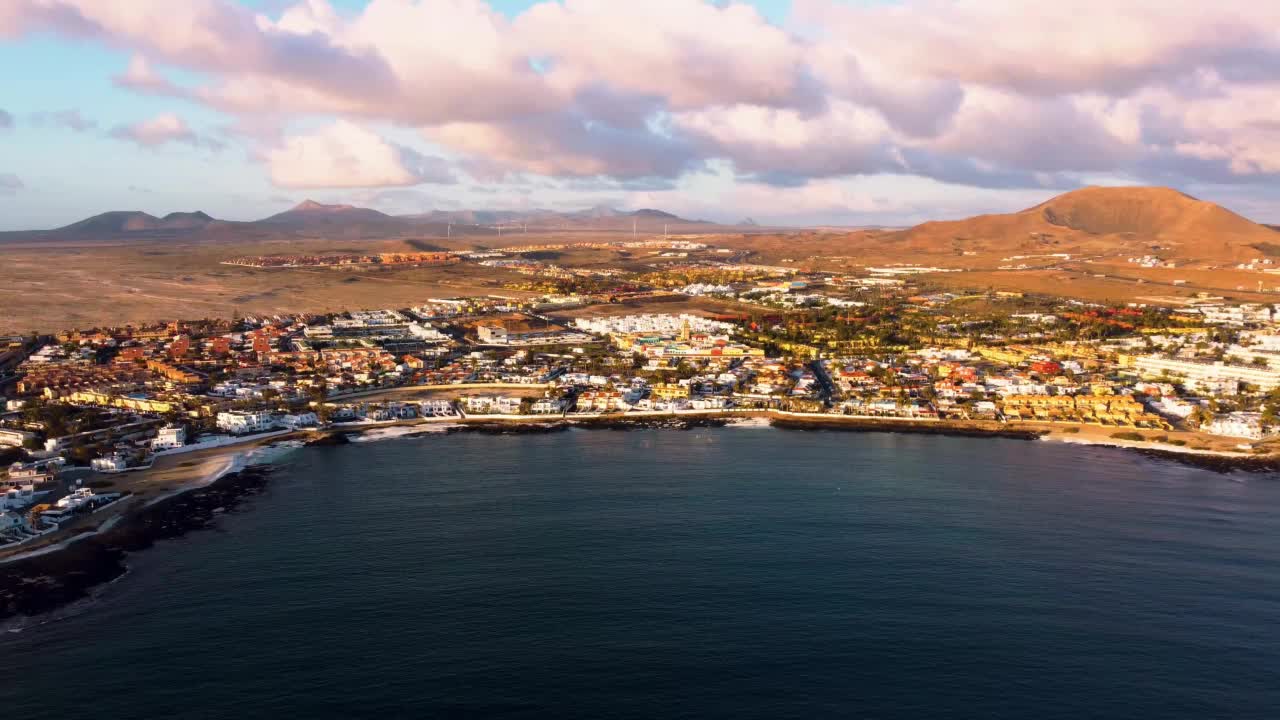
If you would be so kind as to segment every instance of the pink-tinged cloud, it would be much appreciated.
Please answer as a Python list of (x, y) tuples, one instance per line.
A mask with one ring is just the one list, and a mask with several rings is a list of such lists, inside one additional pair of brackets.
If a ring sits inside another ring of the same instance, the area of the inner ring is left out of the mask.
[(719, 6), (700, 0), (646, 0), (642, 2), (599, 2), (595, 0), (570, 0), (537, 4), (515, 21), (514, 39), (530, 56), (542, 59), (551, 84), (569, 95), (600, 84), (624, 92), (663, 98), (671, 108), (679, 110), (733, 103), (786, 106), (814, 101), (806, 75), (804, 45), (784, 31), (767, 23), (752, 6), (733, 3)]
[[(826, 0), (793, 0), (793, 27), (776, 28), (743, 3), (706, 0), (543, 0), (510, 21), (482, 0), (372, 0), (358, 12), (339, 11), (326, 0), (304, 0), (279, 13), (261, 13), (233, 0), (4, 0), (0, 2), (0, 37), (46, 31), (126, 50), (136, 55), (117, 83), (140, 92), (182, 96), (229, 114), (234, 127), (286, 127), (300, 119), (411, 127), (460, 156), (458, 163), (484, 179), (519, 173), (634, 182), (692, 176), (710, 163), (727, 162), (738, 176), (785, 186), (855, 174), (901, 173), (988, 187), (1070, 184), (1089, 172), (1163, 181), (1273, 182), (1280, 173), (1280, 107), (1280, 3), (1246, 0), (1077, 0), (1065, 3), (1028, 3), (1005, 0), (906, 0), (891, 5)], [(199, 84), (178, 88), (154, 69), (151, 65), (198, 71)], [(381, 154), (375, 178), (408, 182)]]
[(312, 133), (296, 135), (286, 138), (281, 146), (267, 152), (266, 157), (272, 182), (280, 187), (297, 189), (320, 188), (348, 188), (409, 186), (424, 183), (451, 183), (454, 177), (443, 159), (428, 157), (392, 143), (372, 131), (347, 121), (340, 121)]
[(113, 81), (116, 85), (139, 93), (166, 96), (184, 96), (185, 91), (157, 72), (144, 55), (133, 55), (125, 72), (114, 77)]
[(173, 113), (165, 113), (131, 125), (118, 126), (109, 133), (114, 138), (135, 143), (143, 147), (154, 148), (173, 143), (219, 150), (223, 147), (220, 142), (202, 137), (192, 130), (182, 118)]

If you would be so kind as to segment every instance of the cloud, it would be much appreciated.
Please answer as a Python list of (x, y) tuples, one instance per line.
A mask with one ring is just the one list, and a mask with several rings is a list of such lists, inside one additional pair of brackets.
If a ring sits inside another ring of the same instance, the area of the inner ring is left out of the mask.
[(339, 121), (312, 133), (287, 137), (282, 145), (269, 151), (266, 155), (272, 182), (278, 186), (288, 188), (341, 188), (409, 186), (424, 183), (450, 183), (456, 180), (444, 159), (425, 156), (411, 149), (391, 143), (375, 133), (351, 122)]
[(10, 173), (0, 173), (0, 195), (13, 195), (26, 187), (17, 175)]
[(0, 108), (0, 130), (12, 128), (14, 124), (14, 120), (12, 115)]
[(133, 55), (125, 72), (114, 77), (113, 81), (117, 86), (129, 89), (139, 93), (166, 96), (186, 96), (186, 91), (176, 85), (155, 71), (144, 55)]
[(795, 0), (795, 13), (803, 24), (822, 27), (830, 42), (856, 48), (860, 56), (873, 57), (909, 77), (941, 78), (1045, 97), (1070, 93), (1097, 92), (1118, 96), (1207, 67), (1221, 67), (1240, 77), (1259, 74), (1246, 71), (1249, 63), (1273, 68), (1280, 55), (1272, 29), (1280, 22), (1280, 6), (1248, 0), (1223, 0), (1213, 3), (1191, 0), (1076, 0), (1070, 3), (954, 2), (919, 0), (898, 5), (861, 7), (832, 0)]
[(77, 132), (84, 132), (95, 129), (97, 125), (96, 121), (85, 117), (79, 110), (72, 109), (57, 111), (48, 111), (35, 113), (31, 117), (33, 123), (38, 126), (43, 127), (68, 129)]
[[(1280, 170), (1280, 4), (1249, 0), (1078, 0), (1068, 3), (1019, 3), (1002, 0), (904, 0), (894, 3), (794, 0), (788, 26), (771, 25), (746, 3), (715, 0), (540, 0), (510, 20), (483, 0), (372, 0), (357, 10), (340, 10), (328, 0), (301, 0), (282, 10), (260, 10), (232, 0), (0, 0), (0, 38), (48, 32), (133, 53), (128, 68), (114, 79), (119, 87), (201, 103), (227, 115), (225, 132), (255, 145), (276, 183), (301, 187), (398, 186), (453, 178), (445, 162), (398, 147), (363, 128), (378, 125), (411, 128), (458, 156), (455, 164), (480, 181), (546, 175), (560, 187), (671, 187), (723, 162), (737, 180), (777, 190), (857, 176), (912, 175), (981, 189), (1067, 187), (1097, 174), (1141, 181), (1266, 186)], [(208, 146), (183, 124), (155, 124), (116, 129), (113, 134), (151, 147), (172, 142)], [(286, 129), (317, 118), (336, 123), (314, 133), (287, 137)], [(156, 67), (185, 72), (178, 86)]]
[(784, 31), (767, 23), (753, 7), (737, 3), (718, 5), (698, 0), (646, 0), (642, 2), (605, 3), (592, 0), (567, 0), (563, 3), (539, 2), (515, 21), (514, 38), (530, 55), (543, 61), (550, 84), (571, 94), (581, 89), (602, 84), (626, 92), (664, 98), (671, 109), (682, 110), (729, 103), (749, 103), (767, 106), (791, 106), (815, 102), (804, 61), (805, 47)]
[(698, 163), (691, 148), (681, 140), (656, 133), (646, 126), (621, 127), (608, 124), (574, 110), (564, 112), (527, 116), (501, 123), (452, 123), (425, 130), (427, 138), (473, 158), (467, 165), (471, 172), (484, 177), (497, 177), (516, 172), (554, 176), (631, 178), (680, 175)]
[(224, 144), (218, 141), (203, 137), (194, 132), (181, 117), (173, 113), (165, 113), (144, 121), (129, 125), (116, 126), (108, 135), (117, 139), (132, 142), (147, 148), (154, 148), (173, 143), (206, 148), (217, 151), (223, 148)]

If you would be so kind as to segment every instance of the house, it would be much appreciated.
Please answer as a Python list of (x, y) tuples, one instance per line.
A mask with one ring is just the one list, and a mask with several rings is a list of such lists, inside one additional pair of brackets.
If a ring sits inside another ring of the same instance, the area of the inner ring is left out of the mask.
[(58, 464), (53, 462), (33, 462), (31, 463), (15, 463), (10, 466), (7, 479), (0, 485), (10, 487), (21, 487), (27, 485), (38, 486), (51, 481), (57, 477)]
[(471, 396), (462, 399), (463, 406), (466, 412), (477, 414), (519, 414), (521, 405), (521, 399), (517, 397), (499, 396)]
[(432, 399), (418, 402), (418, 411), (420, 416), (426, 417), (451, 416), (455, 414), (453, 406), (451, 401), (444, 399)]
[(153, 451), (159, 451), (180, 448), (186, 445), (186, 431), (184, 427), (180, 426), (167, 426), (160, 429), (156, 437), (151, 442), (151, 447)]
[(0, 511), (0, 534), (10, 533), (25, 528), (25, 523), (19, 514), (11, 512)]
[(529, 409), (532, 414), (548, 415), (551, 414), (558, 414), (562, 412), (564, 408), (564, 404), (563, 400), (556, 398), (542, 398), (534, 402)]
[(600, 412), (619, 411), (627, 409), (620, 392), (600, 390), (583, 392), (577, 397), (577, 412)]
[(90, 464), (92, 469), (98, 472), (111, 473), (121, 472), (127, 469), (127, 462), (125, 458), (119, 454), (113, 454), (111, 455), (92, 459)]
[(1217, 435), (1252, 439), (1259, 440), (1268, 434), (1263, 426), (1261, 413), (1247, 412), (1233, 412), (1217, 417), (1202, 428), (1207, 432)]
[(35, 440), (36, 434), (31, 432), (7, 428), (0, 428), (0, 447), (22, 447), (29, 441)]
[(0, 510), (12, 510), (26, 507), (34, 503), (35, 495), (34, 486), (30, 484), (25, 485), (0, 487)]
[(277, 424), (275, 417), (270, 413), (262, 412), (230, 411), (218, 412), (216, 419), (217, 428), (235, 434), (243, 434), (268, 431), (276, 428)]
[(480, 341), (486, 344), (497, 344), (504, 345), (509, 343), (509, 335), (507, 329), (500, 325), (481, 325), (477, 327), (477, 334)]
[(278, 420), (279, 424), (287, 428), (294, 429), (305, 427), (312, 427), (318, 424), (318, 416), (313, 412), (302, 412), (281, 415)]

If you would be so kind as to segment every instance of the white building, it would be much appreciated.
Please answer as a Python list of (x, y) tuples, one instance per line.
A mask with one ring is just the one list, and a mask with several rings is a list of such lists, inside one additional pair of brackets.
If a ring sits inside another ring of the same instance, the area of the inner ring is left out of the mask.
[(23, 485), (0, 487), (0, 510), (12, 510), (24, 508), (32, 505), (35, 501), (34, 485), (27, 484)]
[(466, 412), (474, 414), (518, 414), (520, 410), (521, 399), (517, 397), (503, 396), (470, 396), (461, 399)]
[(1171, 359), (1156, 355), (1145, 355), (1133, 358), (1132, 363), (1133, 367), (1145, 376), (1154, 377), (1165, 375), (1182, 378), (1190, 384), (1199, 388), (1204, 383), (1214, 384), (1218, 390), (1222, 382), (1238, 384), (1245, 383), (1255, 386), (1265, 392), (1280, 387), (1280, 372), (1267, 367), (1227, 364), (1223, 362), (1206, 362)]
[(160, 429), (156, 437), (151, 441), (151, 447), (153, 451), (159, 451), (180, 448), (186, 445), (186, 431), (184, 427), (180, 426), (167, 426)]
[(564, 409), (564, 404), (563, 400), (556, 398), (541, 398), (532, 403), (529, 411), (533, 414), (545, 415), (562, 413)]
[(6, 428), (0, 428), (0, 447), (23, 447), (27, 441), (35, 439), (36, 435), (32, 432)]
[(16, 513), (0, 511), (0, 534), (24, 528), (26, 526), (21, 516)]
[(480, 341), (487, 344), (508, 344), (509, 340), (509, 333), (505, 327), (497, 325), (480, 325), (477, 329), (477, 334)]
[(127, 469), (127, 463), (124, 457), (118, 454), (95, 458), (90, 463), (93, 470), (100, 472), (112, 473), (121, 472)]
[(451, 416), (456, 414), (454, 410), (452, 402), (446, 399), (432, 399), (420, 401), (418, 405), (419, 416), (426, 417)]
[(1217, 417), (1202, 429), (1212, 434), (1233, 437), (1246, 438), (1254, 440), (1260, 440), (1267, 434), (1262, 425), (1260, 413), (1242, 412), (1233, 412)]
[(301, 412), (281, 415), (278, 420), (279, 424), (287, 428), (296, 429), (306, 427), (313, 427), (318, 424), (318, 416), (313, 412)]
[(268, 431), (274, 429), (277, 425), (275, 418), (272, 414), (265, 412), (226, 411), (218, 413), (216, 420), (217, 428), (235, 434), (243, 434)]
[(1247, 324), (1266, 324), (1270, 322), (1272, 314), (1272, 307), (1265, 305), (1249, 304), (1235, 306), (1215, 305), (1203, 305), (1195, 307), (1208, 323), (1235, 326), (1243, 326)]
[(81, 488), (74, 491), (70, 494), (56, 501), (55, 507), (62, 509), (74, 511), (82, 508), (94, 502), (95, 497), (93, 491), (88, 488)]
[(730, 334), (736, 331), (736, 326), (730, 323), (713, 320), (690, 314), (641, 314), (624, 316), (580, 318), (575, 319), (574, 324), (578, 329), (597, 334), (621, 333), (625, 334), (644, 333), (672, 336), (678, 335), (686, 329), (691, 332), (709, 334)]

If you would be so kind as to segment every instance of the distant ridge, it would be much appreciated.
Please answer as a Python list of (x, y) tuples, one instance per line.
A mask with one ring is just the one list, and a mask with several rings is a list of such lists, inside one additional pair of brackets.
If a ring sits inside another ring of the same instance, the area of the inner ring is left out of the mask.
[(5, 240), (52, 238), (83, 240), (127, 239), (134, 236), (156, 240), (179, 235), (211, 240), (232, 240), (245, 234), (260, 237), (265, 233), (341, 234), (345, 237), (389, 238), (415, 234), (448, 235), (497, 234), (502, 226), (518, 226), (527, 231), (625, 231), (660, 232), (701, 231), (711, 223), (686, 219), (665, 211), (649, 208), (626, 211), (603, 205), (569, 213), (543, 209), (517, 210), (440, 210), (408, 215), (391, 215), (374, 209), (346, 204), (327, 204), (308, 199), (287, 210), (255, 221), (234, 222), (215, 219), (203, 211), (175, 212), (159, 217), (140, 211), (113, 211), (105, 212), (53, 230), (37, 231), (12, 231), (3, 234)]
[(975, 216), (964, 220), (927, 222), (909, 229), (884, 235), (882, 239), (925, 252), (955, 250), (1025, 250), (1057, 244), (1087, 244), (1104, 250), (1106, 246), (1131, 245), (1144, 254), (1155, 244), (1167, 255), (1187, 259), (1231, 260), (1259, 256), (1264, 245), (1276, 242), (1275, 230), (1249, 220), (1214, 203), (1203, 201), (1168, 187), (1088, 187), (1060, 195), (1040, 204), (1017, 213)]
[(59, 232), (76, 233), (107, 233), (111, 234), (163, 230), (180, 230), (201, 228), (217, 221), (202, 211), (190, 212), (173, 212), (161, 218), (140, 211), (108, 211), (58, 229)]
[(339, 225), (349, 223), (385, 222), (390, 223), (395, 221), (394, 217), (376, 210), (343, 204), (325, 204), (309, 200), (305, 200), (289, 210), (268, 217), (257, 222), (281, 225)]

